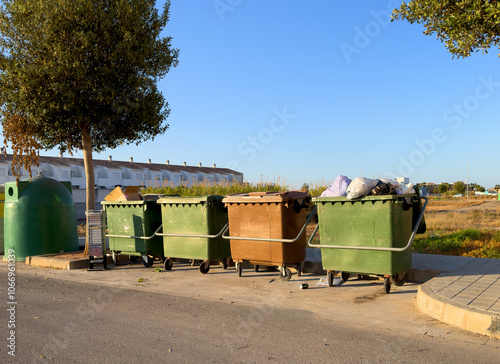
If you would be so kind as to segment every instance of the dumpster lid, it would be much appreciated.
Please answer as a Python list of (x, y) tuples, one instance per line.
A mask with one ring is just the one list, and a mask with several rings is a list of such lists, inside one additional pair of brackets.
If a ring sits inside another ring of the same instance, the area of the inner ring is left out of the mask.
[(217, 201), (221, 201), (225, 196), (213, 195), (209, 195), (207, 196), (192, 196), (186, 197), (172, 196), (168, 196), (162, 197), (157, 200), (157, 203), (162, 204), (191, 204), (208, 203), (212, 203)]
[(222, 202), (226, 203), (279, 203), (286, 202), (297, 199), (305, 199), (310, 197), (308, 192), (298, 191), (281, 191), (277, 192), (255, 192), (247, 193), (231, 194), (224, 198)]
[(123, 192), (121, 186), (117, 186), (112, 192), (105, 197), (105, 201), (139, 201), (143, 199), (139, 192), (141, 186), (127, 186)]
[(101, 201), (101, 204), (104, 205), (108, 206), (117, 205), (143, 205), (156, 204), (156, 200), (138, 200), (136, 201)]

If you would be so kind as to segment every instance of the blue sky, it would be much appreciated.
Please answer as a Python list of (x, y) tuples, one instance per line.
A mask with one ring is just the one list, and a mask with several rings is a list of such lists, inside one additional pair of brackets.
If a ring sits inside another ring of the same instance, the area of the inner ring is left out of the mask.
[(401, 2), (353, 1), (349, 2), (280, 0), (172, 0), (170, 21), (164, 33), (173, 37), (173, 45), (180, 50), (179, 64), (158, 84), (170, 105), (169, 128), (165, 134), (138, 146), (132, 145), (106, 151), (94, 158), (106, 158), (111, 154), (114, 160), (146, 161), (150, 157), (153, 162), (196, 165), (228, 167), (241, 171), (249, 182), (280, 179), (296, 189), (306, 182), (332, 181), (339, 173), (351, 177), (409, 177), (412, 182), (445, 182), (466, 181), (469, 162), (469, 181), (490, 188), (500, 183), (500, 170), (496, 150), (500, 136), (498, 128), (498, 101), (500, 94), (500, 62), (497, 49), (491, 49), (489, 54), (477, 53), (467, 59), (453, 59), (436, 37), (422, 35), (422, 26), (388, 21), (389, 12)]

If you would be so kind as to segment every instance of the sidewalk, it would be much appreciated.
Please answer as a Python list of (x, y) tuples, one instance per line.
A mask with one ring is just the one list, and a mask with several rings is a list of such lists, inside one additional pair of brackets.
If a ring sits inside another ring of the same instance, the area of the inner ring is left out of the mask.
[(418, 290), (417, 305), (423, 312), (445, 323), (457, 326), (468, 331), (500, 338), (500, 260), (495, 259), (449, 256), (435, 255), (413, 254), (412, 270), (420, 272), (436, 271), (441, 273), (420, 286)]
[[(407, 274), (407, 281), (421, 284), (418, 290), (417, 305), (421, 311), (445, 323), (457, 326), (468, 331), (490, 336), (500, 338), (500, 259), (494, 259), (423, 254), (412, 254), (412, 268)], [(319, 249), (308, 249), (306, 260), (304, 264), (306, 271), (313, 273), (322, 273), (321, 256)]]

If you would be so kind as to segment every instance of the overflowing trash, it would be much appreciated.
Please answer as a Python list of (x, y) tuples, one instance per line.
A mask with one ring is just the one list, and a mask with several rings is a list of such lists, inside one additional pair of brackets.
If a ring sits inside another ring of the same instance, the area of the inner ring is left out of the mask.
[(321, 195), (321, 197), (336, 197), (347, 196), (347, 191), (348, 187), (352, 181), (347, 177), (342, 175), (338, 175), (335, 180)]
[(334, 181), (321, 195), (321, 197), (336, 197), (345, 196), (349, 199), (354, 199), (370, 195), (397, 195), (414, 194), (415, 190), (412, 183), (405, 185), (401, 185), (397, 182), (393, 180), (383, 178), (381, 179), (373, 179), (358, 177), (351, 181), (348, 177), (339, 174)]

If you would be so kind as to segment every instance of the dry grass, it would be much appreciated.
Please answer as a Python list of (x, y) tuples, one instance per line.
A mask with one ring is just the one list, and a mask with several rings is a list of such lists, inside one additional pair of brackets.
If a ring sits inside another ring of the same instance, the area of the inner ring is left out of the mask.
[(426, 225), (428, 230), (452, 231), (456, 231), (469, 228), (476, 229), (500, 229), (500, 213), (495, 211), (471, 210), (473, 211), (459, 212), (432, 212), (426, 211), (425, 216)]
[(446, 200), (431, 198), (425, 213), (425, 221), (429, 230), (456, 231), (469, 228), (476, 229), (500, 229), (500, 201), (492, 198), (491, 196), (487, 198), (477, 198), (486, 196), (479, 196), (468, 200), (462, 199)]

